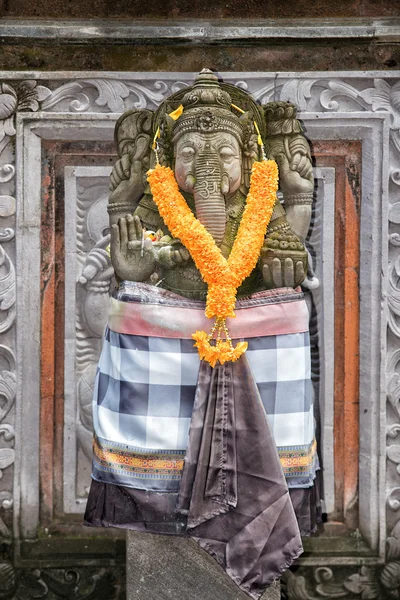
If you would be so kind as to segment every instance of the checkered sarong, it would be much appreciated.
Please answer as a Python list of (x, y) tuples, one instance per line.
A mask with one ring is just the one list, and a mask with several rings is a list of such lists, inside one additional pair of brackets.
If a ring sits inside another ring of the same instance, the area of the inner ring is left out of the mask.
[[(170, 323), (173, 313), (168, 313), (167, 325), (160, 317), (172, 306), (179, 311), (174, 302), (169, 303), (167, 293), (161, 304), (146, 297), (139, 300), (132, 298), (138, 314), (136, 327), (140, 334), (124, 333), (124, 326), (115, 325), (117, 319), (110, 317), (110, 323), (120, 331), (107, 327), (96, 378), (93, 405), (95, 437), (94, 441), (93, 478), (99, 481), (147, 490), (176, 491), (179, 487), (187, 445), (200, 361), (192, 340), (180, 336), (176, 323)], [(248, 342), (247, 357), (274, 435), (283, 470), (289, 487), (310, 487), (313, 483), (317, 462), (313, 414), (309, 338), (308, 331), (298, 331), (305, 328), (296, 326), (294, 332), (245, 338)], [(285, 294), (272, 295), (266, 291), (264, 304), (260, 294), (258, 302), (241, 301), (243, 312), (237, 310), (238, 320), (242, 313), (246, 319), (257, 316), (255, 312), (262, 307), (285, 303), (285, 315), (305, 301), (294, 290), (284, 290)], [(144, 335), (143, 314), (149, 322), (161, 322), (171, 337), (155, 335)], [(124, 300), (112, 299), (112, 312), (119, 314), (126, 309), (126, 294)], [(190, 310), (196, 309), (203, 316), (202, 303), (190, 303)], [(196, 323), (190, 322), (188, 327), (193, 331), (197, 328)], [(129, 320), (129, 327), (135, 327)]]

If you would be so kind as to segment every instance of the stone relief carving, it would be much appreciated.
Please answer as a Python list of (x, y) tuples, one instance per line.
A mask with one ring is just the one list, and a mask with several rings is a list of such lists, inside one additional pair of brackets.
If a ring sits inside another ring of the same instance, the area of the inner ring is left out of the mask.
[(3, 422), (12, 409), (15, 401), (17, 383), (15, 369), (16, 365), (15, 356), (12, 350), (6, 346), (0, 344), (0, 358), (3, 358), (8, 364), (8, 369), (0, 370), (0, 541), (2, 536), (8, 538), (11, 534), (7, 526), (2, 518), (1, 511), (7, 511), (11, 509), (13, 504), (12, 489), (3, 489), (2, 483), (3, 473), (5, 470), (13, 465), (15, 458), (15, 452), (13, 447), (15, 434), (13, 426)]
[(91, 461), (92, 445), (92, 404), (93, 387), (102, 337), (107, 317), (109, 293), (114, 273), (109, 254), (107, 250), (110, 242), (110, 236), (108, 232), (108, 218), (106, 208), (108, 200), (108, 193), (105, 185), (97, 185), (92, 182), (86, 187), (82, 185), (78, 188), (77, 203), (77, 254), (80, 265), (80, 272), (78, 282), (78, 294), (76, 328), (77, 334), (77, 389), (79, 412), (77, 427), (78, 440), (87, 458)]
[[(317, 76), (311, 78), (273, 77), (264, 80), (250, 76), (245, 80), (228, 80), (248, 90), (263, 103), (273, 100), (292, 101), (303, 111), (338, 112), (367, 111), (388, 113), (390, 117), (390, 181), (388, 286), (387, 391), (388, 409), (387, 418), (388, 458), (387, 491), (388, 523), (390, 533), (387, 549), (387, 564), (383, 567), (364, 566), (347, 575), (326, 567), (315, 569), (306, 581), (302, 575), (288, 575), (289, 597), (300, 598), (359, 596), (366, 600), (387, 597), (398, 597), (400, 586), (400, 524), (398, 512), (400, 505), (400, 443), (398, 439), (400, 428), (400, 206), (398, 191), (400, 181), (400, 81), (391, 79), (351, 77), (347, 75), (327, 79)], [(5, 81), (0, 84), (0, 217), (6, 225), (0, 231), (0, 244), (11, 243), (6, 248), (0, 245), (0, 340), (0, 356), (4, 357), (9, 366), (0, 373), (0, 470), (12, 469), (14, 450), (13, 408), (16, 385), (13, 325), (15, 321), (15, 272), (13, 264), (14, 249), (12, 220), (15, 210), (14, 185), (15, 169), (11, 142), (15, 132), (15, 114), (22, 111), (75, 112), (122, 112), (131, 108), (154, 108), (167, 96), (188, 84), (184, 81), (150, 79), (145, 82), (91, 77), (72, 81), (36, 81), (31, 79)], [(77, 314), (79, 378), (78, 386), (79, 410), (77, 417), (78, 438), (86, 455), (90, 455), (87, 435), (91, 428), (90, 396), (93, 365), (97, 359), (101, 317), (94, 320), (91, 315), (103, 313), (112, 275), (109, 259), (106, 250), (108, 238), (104, 233), (93, 236), (91, 248), (81, 248), (86, 255), (81, 262), (81, 275), (78, 285), (82, 299)], [(1, 519), (1, 510), (12, 509), (12, 488), (3, 489), (0, 479), (0, 538), (10, 533)], [(0, 563), (0, 580), (5, 582), (9, 576), (9, 590), (14, 589), (13, 576), (7, 563)], [(39, 597), (101, 598), (97, 596), (53, 595), (48, 591)], [(35, 572), (37, 578), (40, 594), (48, 586), (40, 572)], [(21, 591), (15, 598), (30, 598)], [(0, 597), (11, 598), (10, 593), (0, 592)], [(0, 584), (0, 591), (8, 589)]]
[[(105, 111), (118, 113), (130, 108), (151, 108), (156, 106), (170, 94), (188, 86), (185, 81), (167, 82), (158, 79), (145, 85), (133, 81), (125, 80), (93, 78), (70, 81), (52, 89), (32, 80), (1, 84), (0, 101), (1, 141), (5, 135), (15, 136), (14, 119), (16, 111), (53, 111), (67, 108), (76, 112), (100, 112), (99, 108)], [(358, 109), (389, 112), (392, 119), (391, 128), (397, 131), (400, 127), (400, 83), (396, 81), (392, 84), (383, 79), (376, 78), (372, 82), (372, 86), (361, 89), (341, 79), (295, 79), (271, 79), (267, 84), (257, 89), (252, 89), (259, 82), (233, 81), (237, 86), (249, 90), (256, 99), (263, 103), (273, 100), (292, 101), (303, 111), (313, 109), (318, 106), (326, 111), (351, 110), (349, 100), (354, 101)], [(372, 81), (365, 78), (361, 83)], [(342, 98), (343, 103), (334, 98)], [(319, 89), (315, 94), (314, 87)]]
[(123, 81), (94, 78), (65, 83), (51, 91), (45, 87), (46, 92), (41, 88), (38, 93), (43, 101), (41, 105), (41, 110), (50, 111), (68, 110), (74, 112), (110, 112), (121, 113), (130, 108), (155, 107), (167, 96), (187, 85), (183, 82), (172, 82), (168, 84), (163, 81), (156, 81), (149, 86), (142, 85), (133, 81)]
[(61, 598), (67, 600), (122, 600), (125, 596), (123, 577), (117, 569), (97, 569), (91, 568), (73, 569), (21, 570), (15, 569), (11, 561), (5, 560), (0, 563), (0, 600), (31, 600), (36, 599), (57, 600)]
[(51, 93), (51, 90), (43, 86), (39, 85), (37, 81), (33, 80), (24, 80), (13, 84), (5, 83), (1, 83), (0, 104), (0, 142), (7, 136), (11, 136), (15, 135), (14, 119), (17, 111), (25, 111), (29, 110), (34, 112), (39, 110), (40, 104), (39, 103), (46, 99)]
[[(14, 443), (15, 434), (13, 426), (9, 424), (0, 424), (0, 440), (2, 437), (7, 446), (4, 447), (0, 447), (0, 481), (3, 477), (3, 472), (9, 467), (14, 464), (15, 458), (15, 452), (13, 447), (9, 446)], [(7, 490), (2, 490), (0, 493), (0, 508), (4, 510), (8, 510), (12, 508), (13, 502), (11, 492)], [(0, 516), (0, 537), (8, 538), (12, 535), (8, 527)], [(10, 380), (11, 380), (15, 399), (15, 374), (7, 373)], [(3, 383), (0, 379), (0, 386)], [(8, 387), (8, 383), (4, 384)], [(4, 376), (4, 371), (1, 375)]]
[[(14, 266), (9, 256), (2, 246), (0, 246), (0, 311), (4, 312), (4, 317), (0, 324), (0, 334), (9, 330), (12, 326), (15, 320), (16, 312), (15, 313), (16, 290), (15, 271)], [(14, 238), (14, 231), (7, 228), (4, 232), (0, 232), (0, 240), (9, 241)]]
[[(14, 444), (13, 409), (16, 393), (16, 364), (14, 352), (14, 336), (13, 327), (16, 316), (15, 303), (16, 297), (15, 282), (15, 270), (12, 258), (14, 250), (12, 243), (10, 251), (0, 244), (0, 336), (1, 334), (0, 357), (1, 364), (0, 371), (0, 538), (9, 538), (11, 534), (10, 529), (6, 522), (10, 523), (10, 518), (4, 519), (4, 513), (12, 510), (13, 502), (11, 483), (13, 474), (9, 472), (14, 463), (15, 457)], [(10, 160), (14, 158), (10, 143), (11, 137), (15, 134), (14, 117), (17, 110), (38, 109), (38, 100), (41, 96), (40, 85), (38, 90), (36, 81), (18, 83), (13, 86), (5, 83), (0, 86), (0, 217), (6, 225), (13, 224), (10, 220), (15, 213), (14, 181), (15, 173), (15, 168)], [(13, 227), (7, 226), (0, 228), (0, 243), (12, 242), (15, 233)], [(10, 331), (10, 335), (6, 339), (3, 335)]]
[(399, 522), (387, 540), (386, 561), (385, 566), (369, 566), (365, 565), (351, 570), (338, 567), (334, 568), (322, 567), (300, 570), (300, 574), (287, 572), (285, 581), (288, 597), (292, 600), (315, 600), (325, 598), (359, 598), (363, 600), (384, 600), (390, 598), (395, 599), (399, 598), (400, 576), (400, 524)]
[[(3, 475), (3, 470), (5, 469), (14, 463), (15, 453), (12, 448), (0, 448), (0, 480)], [(3, 434), (5, 441), (9, 441), (14, 439), (15, 435), (14, 430), (12, 426), (7, 424), (2, 424), (0, 427), (0, 435)]]

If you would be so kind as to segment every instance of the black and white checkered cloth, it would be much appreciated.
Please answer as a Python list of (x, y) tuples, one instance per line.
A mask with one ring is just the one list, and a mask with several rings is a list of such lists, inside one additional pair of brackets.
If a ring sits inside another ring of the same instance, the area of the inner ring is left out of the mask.
[[(133, 468), (132, 464), (146, 465), (146, 458), (156, 457), (176, 459), (183, 458), (186, 450), (199, 368), (199, 357), (192, 340), (141, 336), (117, 333), (107, 328), (96, 378), (93, 406), (95, 434), (98, 446), (107, 450), (107, 460), (100, 461), (95, 453), (93, 464), (93, 476), (96, 480), (145, 489), (176, 490), (179, 486), (179, 471), (169, 476), (164, 469), (160, 471)], [(284, 470), (289, 487), (307, 487), (312, 485), (317, 465), (316, 451), (308, 468), (290, 467), (290, 457), (309, 456), (314, 442), (314, 426), (310, 364), (309, 335), (305, 333), (274, 335), (248, 339), (247, 357), (275, 438), (278, 451), (285, 458), (287, 466)], [(121, 457), (114, 463), (112, 457), (123, 453), (127, 464), (121, 467)]]

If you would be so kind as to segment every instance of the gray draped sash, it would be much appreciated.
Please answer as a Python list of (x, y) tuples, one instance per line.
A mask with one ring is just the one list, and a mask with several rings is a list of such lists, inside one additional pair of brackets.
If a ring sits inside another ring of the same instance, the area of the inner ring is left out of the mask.
[(187, 516), (187, 532), (203, 548), (213, 556), (240, 588), (257, 600), (264, 591), (303, 552), (300, 533), (272, 434), (259, 394), (245, 355), (239, 361), (212, 368), (203, 361), (201, 365), (182, 480), (177, 502), (177, 511)]

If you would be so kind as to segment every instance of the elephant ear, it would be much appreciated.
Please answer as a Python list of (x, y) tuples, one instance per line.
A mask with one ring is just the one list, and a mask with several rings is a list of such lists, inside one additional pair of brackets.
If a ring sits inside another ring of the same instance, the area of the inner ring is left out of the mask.
[[(152, 139), (152, 132), (154, 113), (147, 109), (134, 109), (124, 113), (118, 120), (115, 127), (115, 142), (119, 158), (112, 171), (110, 188), (111, 192), (110, 204), (130, 200), (134, 205), (143, 193), (146, 183), (146, 173), (150, 165), (150, 158)], [(125, 197), (129, 189), (129, 198)]]

